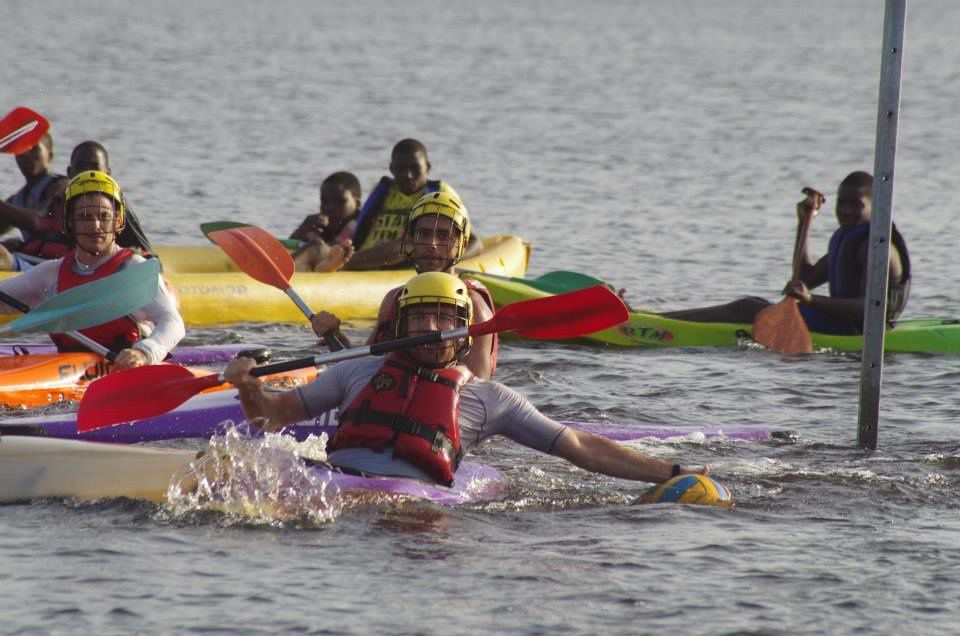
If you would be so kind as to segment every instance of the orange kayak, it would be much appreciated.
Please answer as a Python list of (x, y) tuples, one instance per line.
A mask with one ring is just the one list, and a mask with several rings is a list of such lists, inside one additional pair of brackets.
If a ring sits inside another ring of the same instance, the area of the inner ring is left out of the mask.
[[(35, 408), (63, 401), (79, 401), (90, 383), (109, 373), (112, 365), (99, 355), (87, 352), (70, 353), (31, 354), (0, 357), (0, 407), (13, 408)], [(316, 368), (309, 368), (265, 377), (270, 384), (297, 384), (310, 381), (316, 377)], [(206, 375), (211, 373), (211, 369), (187, 367), (196, 375)], [(221, 390), (227, 386), (209, 388), (205, 392)]]

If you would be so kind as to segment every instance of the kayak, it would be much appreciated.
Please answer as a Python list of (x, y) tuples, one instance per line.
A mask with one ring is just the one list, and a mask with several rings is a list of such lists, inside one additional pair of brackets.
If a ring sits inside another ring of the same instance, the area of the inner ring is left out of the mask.
[[(178, 292), (181, 314), (187, 326), (204, 326), (251, 322), (304, 323), (305, 317), (281, 290), (254, 280), (242, 272), (218, 246), (166, 246), (160, 245), (154, 250), (163, 263), (165, 278)], [(344, 320), (375, 320), (381, 300), (388, 291), (403, 284), (416, 273), (412, 268), (374, 271), (341, 271), (329, 273), (296, 273), (291, 280), (291, 285), (309, 306), (332, 312)], [(484, 250), (479, 256), (463, 261), (463, 266), (470, 269), (508, 276), (524, 276), (528, 265), (531, 245), (515, 235), (483, 238)], [(5, 272), (0, 274), (0, 280), (18, 274)], [(9, 321), (16, 316), (1, 315), (0, 322)]]
[[(57, 438), (130, 444), (174, 439), (195, 438), (208, 439), (215, 435), (222, 435), (235, 424), (244, 420), (236, 389), (227, 389), (194, 396), (172, 411), (158, 416), (89, 431), (82, 434), (77, 433), (76, 412), (18, 417), (0, 417), (0, 434), (38, 435)], [(726, 429), (714, 427), (655, 427), (607, 422), (586, 422), (564, 421), (566, 425), (618, 441), (627, 441), (648, 438), (662, 439), (693, 436), (714, 439), (730, 439), (747, 441), (788, 440), (795, 439), (796, 433), (749, 427)], [(334, 434), (337, 424), (336, 411), (330, 411), (317, 418), (296, 423), (283, 431), (298, 440), (305, 440), (309, 435)]]
[[(123, 497), (161, 502), (166, 500), (168, 490), (174, 478), (189, 473), (191, 462), (197, 459), (197, 451), (27, 436), (3, 435), (0, 439), (0, 502), (26, 501), (39, 498), (71, 498), (86, 500)], [(326, 492), (341, 495), (362, 492), (421, 499), (444, 505), (462, 505), (491, 499), (501, 491), (505, 478), (492, 467), (466, 461), (461, 463), (453, 484), (447, 487), (404, 478), (348, 475), (322, 464), (306, 464), (311, 482), (323, 484)]]
[(96, 443), (49, 438), (2, 435), (0, 439), (0, 503), (48, 497), (70, 497), (82, 500), (119, 497), (142, 499), (158, 502), (164, 500), (171, 477), (196, 457), (196, 451), (162, 449), (137, 446)]
[[(34, 408), (65, 400), (79, 400), (89, 383), (109, 372), (109, 365), (100, 355), (89, 352), (57, 353), (53, 343), (38, 344), (10, 344), (0, 345), (0, 405), (9, 408)], [(214, 363), (228, 361), (241, 352), (268, 353), (268, 349), (258, 346), (232, 344), (203, 347), (176, 347), (171, 354), (169, 362), (185, 365)]]
[[(655, 313), (635, 310), (630, 313), (628, 322), (572, 341), (587, 344), (599, 344), (623, 347), (738, 347), (752, 342), (752, 324), (694, 322), (671, 319)], [(885, 351), (893, 353), (960, 353), (960, 318), (920, 318), (899, 321), (894, 329), (888, 330), (885, 335)], [(506, 279), (497, 275), (470, 273), (463, 276), (478, 280), (489, 289), (497, 306), (550, 295), (546, 292), (516, 280)], [(814, 348), (818, 350), (861, 351), (863, 344), (861, 335), (835, 335), (811, 332)], [(517, 338), (511, 334), (507, 334), (505, 338)]]
[[(178, 364), (187, 365), (199, 365), (226, 362), (233, 359), (240, 352), (261, 350), (265, 349), (261, 345), (251, 344), (222, 344), (198, 346), (181, 345), (174, 348), (167, 361)], [(49, 341), (38, 343), (0, 343), (0, 356), (24, 355), (29, 354), (50, 354), (58, 352), (55, 345)]]
[[(111, 367), (100, 355), (89, 352), (33, 354), (0, 357), (0, 406), (11, 408), (35, 408), (63, 401), (80, 401), (90, 383), (108, 374)], [(313, 367), (279, 375), (273, 377), (275, 382), (280, 378), (299, 383), (310, 381), (317, 375)], [(210, 369), (187, 367), (195, 375), (207, 375), (211, 373)], [(222, 390), (222, 387), (214, 387), (213, 391)]]
[[(181, 314), (187, 326), (204, 326), (256, 321), (264, 322), (304, 323), (305, 317), (281, 290), (256, 281), (238, 270), (231, 260), (216, 247), (186, 247), (166, 248), (161, 246), (156, 249), (164, 265), (164, 276), (176, 288), (180, 301)], [(412, 268), (374, 271), (341, 271), (330, 273), (295, 273), (291, 279), (291, 285), (308, 306), (332, 312), (343, 320), (375, 320), (381, 300), (389, 290), (402, 285), (416, 273)], [(514, 235), (484, 238), (484, 251), (475, 258), (464, 261), (464, 267), (509, 276), (523, 276), (527, 268), (530, 251), (530, 245)]]

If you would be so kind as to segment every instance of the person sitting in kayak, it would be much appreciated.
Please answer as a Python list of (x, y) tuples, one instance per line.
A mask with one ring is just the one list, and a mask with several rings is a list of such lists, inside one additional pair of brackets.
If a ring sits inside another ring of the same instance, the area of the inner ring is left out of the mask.
[[(457, 196), (445, 192), (424, 194), (413, 206), (402, 240), (402, 252), (411, 259), (418, 273), (433, 272), (454, 273), (455, 266), (461, 259), (472, 234), (468, 209)], [(498, 351), (498, 335), (490, 334), (476, 338), (470, 352), (464, 359), (464, 363), (478, 377), (489, 380), (495, 371)], [(398, 287), (387, 293), (381, 303), (375, 327), (368, 339), (368, 345), (395, 338), (399, 298), (402, 288)], [(466, 280), (477, 321), (484, 321), (492, 317), (495, 308), (490, 292), (478, 281)], [(350, 341), (340, 329), (341, 321), (330, 312), (320, 311), (312, 317), (312, 327), (319, 336), (332, 331), (345, 346), (350, 346)]]
[[(403, 250), (403, 236), (413, 204), (426, 192), (444, 192), (457, 196), (453, 188), (442, 181), (434, 181), (427, 178), (431, 167), (425, 146), (419, 140), (405, 139), (397, 143), (392, 151), (389, 169), (393, 178), (384, 176), (368, 197), (359, 214), (353, 240), (356, 251), (344, 268), (348, 270), (366, 270), (391, 268), (409, 265), (409, 260)], [(475, 236), (466, 247), (467, 257), (482, 251), (482, 243)]]
[[(827, 254), (812, 264), (805, 245), (800, 255), (802, 266), (800, 278), (787, 283), (783, 294), (796, 298), (800, 304), (800, 311), (809, 329), (816, 332), (841, 335), (861, 333), (864, 321), (873, 178), (869, 173), (857, 171), (848, 175), (840, 184), (837, 191), (836, 214), (839, 226), (830, 239)], [(908, 301), (911, 278), (910, 259), (905, 241), (894, 224), (891, 236), (887, 304), (887, 320), (891, 329)], [(752, 323), (757, 313), (771, 304), (763, 298), (749, 297), (725, 305), (663, 313), (666, 317), (701, 322)], [(804, 220), (818, 215), (820, 201), (809, 196), (797, 204), (798, 235), (805, 225)], [(829, 296), (813, 294), (811, 289), (829, 283)]]
[[(84, 171), (98, 171), (111, 174), (108, 153), (102, 145), (95, 141), (86, 141), (79, 144), (73, 149), (67, 172), (68, 177), (55, 182), (51, 188), (52, 194), (48, 204), (43, 208), (19, 219), (19, 226), (24, 239), (15, 245), (13, 256), (19, 265), (17, 271), (22, 271), (44, 260), (59, 258), (69, 253), (73, 247), (72, 241), (63, 231), (63, 192), (69, 179)], [(138, 250), (144, 255), (152, 251), (152, 247), (141, 227), (140, 223), (129, 202), (125, 202), (125, 226), (116, 242), (121, 246)]]
[(354, 252), (352, 237), (356, 227), (356, 219), (362, 198), (359, 180), (351, 172), (334, 172), (324, 179), (320, 187), (320, 212), (308, 215), (288, 238), (301, 241), (302, 245), (293, 252), (296, 271), (305, 272), (331, 272), (340, 269), (352, 256)]
[(25, 185), (16, 193), (0, 203), (0, 267), (0, 271), (23, 271), (31, 266), (30, 262), (16, 257), (12, 252), (18, 249), (23, 239), (22, 231), (32, 229), (41, 211), (46, 209), (55, 194), (62, 191), (68, 179), (63, 175), (51, 172), (50, 167), (54, 156), (52, 136), (47, 132), (33, 148), (17, 155), (15, 159), (18, 167), (25, 180)]
[[(132, 264), (143, 262), (144, 257), (127, 248), (121, 248), (115, 240), (125, 225), (125, 207), (123, 195), (117, 182), (106, 173), (98, 171), (84, 171), (73, 177), (66, 188), (63, 232), (75, 242), (76, 247), (62, 258), (43, 262), (17, 276), (0, 281), (0, 290), (32, 307), (60, 292), (107, 276)], [(161, 279), (158, 292), (153, 301), (133, 314), (80, 332), (106, 347), (118, 352), (114, 366), (116, 370), (161, 362), (185, 334), (184, 323), (176, 308), (174, 298)], [(60, 351), (82, 350), (82, 346), (63, 334), (50, 334)], [(0, 303), (0, 312), (13, 313), (14, 309)]]
[[(462, 362), (473, 343), (469, 337), (424, 345), (388, 355), (343, 361), (328, 368), (312, 383), (284, 392), (264, 392), (262, 380), (249, 374), (255, 363), (249, 360), (232, 360), (223, 377), (237, 387), (246, 419), (270, 432), (338, 407), (340, 426), (327, 446), (328, 463), (345, 472), (403, 477), (450, 485), (460, 460), (482, 441), (494, 435), (502, 435), (534, 450), (561, 457), (587, 470), (620, 478), (660, 483), (682, 473), (707, 473), (708, 467), (689, 468), (643, 454), (596, 435), (575, 430), (545, 416), (518, 393), (500, 383), (478, 379)], [(396, 337), (406, 337), (463, 327), (471, 323), (472, 303), (465, 283), (455, 276), (442, 272), (428, 272), (414, 277), (401, 289)]]

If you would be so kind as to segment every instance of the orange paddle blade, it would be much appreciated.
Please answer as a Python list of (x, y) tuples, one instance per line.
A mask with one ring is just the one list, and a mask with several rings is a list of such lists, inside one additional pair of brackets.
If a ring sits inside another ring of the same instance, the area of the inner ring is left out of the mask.
[(41, 115), (25, 107), (17, 107), (0, 120), (0, 152), (15, 154), (20, 154), (29, 150), (35, 146), (49, 129), (49, 122)]
[(799, 310), (796, 299), (788, 297), (758, 313), (754, 320), (752, 334), (754, 341), (773, 351), (785, 354), (813, 353), (812, 339), (808, 328)]
[(263, 283), (282, 290), (290, 289), (290, 281), (295, 269), (294, 261), (290, 254), (276, 238), (261, 228), (254, 226), (247, 226), (210, 232), (207, 237), (221, 248), (246, 274)]

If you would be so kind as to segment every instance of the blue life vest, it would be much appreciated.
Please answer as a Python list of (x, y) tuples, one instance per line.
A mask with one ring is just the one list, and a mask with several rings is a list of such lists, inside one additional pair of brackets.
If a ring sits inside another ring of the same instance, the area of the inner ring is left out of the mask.
[[(863, 292), (865, 271), (863, 266), (858, 260), (858, 254), (864, 242), (869, 239), (870, 223), (866, 223), (850, 228), (838, 228), (830, 239), (827, 257), (830, 296), (836, 298), (858, 298)], [(889, 281), (887, 296), (887, 323), (892, 328), (905, 306), (908, 298), (912, 274), (908, 250), (902, 236), (894, 224), (891, 231), (891, 242), (899, 254), (903, 272), (900, 281)], [(844, 334), (855, 334), (862, 332), (862, 325), (835, 317), (810, 307), (801, 307), (801, 312), (810, 329), (821, 333)]]
[(39, 210), (43, 201), (45, 193), (52, 182), (65, 177), (62, 175), (49, 173), (38, 179), (33, 185), (25, 185), (16, 193), (7, 199), (7, 202), (15, 206), (23, 208)]

